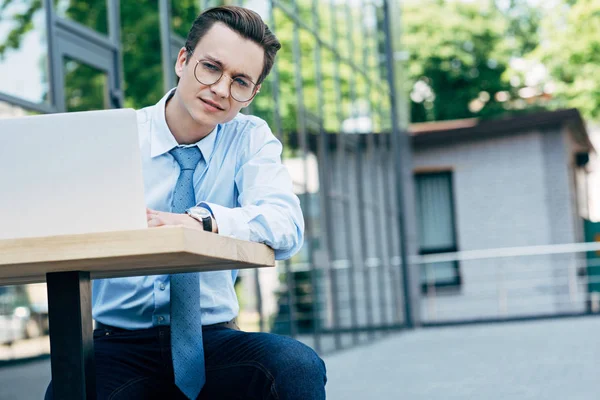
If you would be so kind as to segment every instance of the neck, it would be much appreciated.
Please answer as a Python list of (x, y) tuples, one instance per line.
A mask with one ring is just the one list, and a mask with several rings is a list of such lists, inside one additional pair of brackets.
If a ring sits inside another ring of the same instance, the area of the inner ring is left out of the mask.
[(196, 143), (208, 135), (214, 130), (214, 126), (209, 126), (201, 124), (194, 120), (191, 116), (185, 109), (176, 91), (172, 97), (167, 102), (165, 108), (165, 116), (167, 125), (169, 129), (178, 143), (179, 144), (191, 144)]

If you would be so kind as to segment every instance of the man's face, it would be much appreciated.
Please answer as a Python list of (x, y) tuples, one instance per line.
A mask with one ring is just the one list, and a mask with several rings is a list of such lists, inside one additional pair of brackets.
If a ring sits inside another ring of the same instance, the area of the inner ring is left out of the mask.
[[(240, 102), (231, 97), (231, 89), (232, 79), (238, 83), (251, 81), (256, 83), (263, 69), (264, 51), (259, 45), (242, 37), (224, 24), (216, 22), (199, 41), (191, 57), (184, 49), (180, 50), (175, 68), (177, 74), (180, 79), (178, 84), (177, 93), (183, 106), (195, 122), (202, 125), (214, 126), (232, 120), (242, 108), (248, 106), (252, 101)], [(199, 82), (193, 74), (198, 60), (208, 60), (210, 64), (198, 65), (198, 69), (214, 66), (219, 67), (223, 74), (219, 81), (211, 85), (206, 85)]]

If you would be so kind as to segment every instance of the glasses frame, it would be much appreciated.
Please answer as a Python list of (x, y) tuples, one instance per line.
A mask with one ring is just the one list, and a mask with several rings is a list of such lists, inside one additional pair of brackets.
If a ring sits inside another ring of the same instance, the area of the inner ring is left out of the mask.
[[(245, 103), (251, 101), (260, 91), (258, 84), (247, 78), (254, 86), (253, 93), (249, 99), (245, 100), (238, 100), (233, 94), (231, 88), (232, 82), (233, 84), (234, 79), (228, 76), (226, 77), (230, 80), (229, 87), (229, 96), (236, 101), (241, 103)], [(199, 83), (203, 85), (210, 86), (217, 84), (225, 75), (225, 71), (220, 69), (221, 73), (220, 77), (214, 82), (209, 84), (201, 81), (197, 76), (196, 72), (200, 62), (206, 61), (214, 64), (214, 62), (208, 59), (195, 59), (196, 64), (193, 72), (195, 78)]]

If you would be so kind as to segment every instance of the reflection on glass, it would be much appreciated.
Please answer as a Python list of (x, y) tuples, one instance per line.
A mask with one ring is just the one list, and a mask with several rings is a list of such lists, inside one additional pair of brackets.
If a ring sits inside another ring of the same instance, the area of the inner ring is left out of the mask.
[[(274, 12), (278, 38), (283, 46), (279, 51), (277, 57), (279, 76), (279, 109), (282, 122), (284, 149), (287, 153), (293, 152), (297, 147), (298, 143), (297, 136), (297, 94), (295, 88), (295, 68), (292, 51), (293, 45), (293, 35), (294, 23), (281, 10), (276, 8)], [(285, 154), (289, 156), (292, 154)]]
[(350, 58), (349, 49), (349, 30), (352, 28), (348, 26), (347, 16), (344, 2), (340, 2), (335, 5), (334, 14), (336, 22), (335, 26), (337, 38), (336, 44), (337, 46), (337, 50), (342, 57), (346, 59)]
[(78, 62), (71, 59), (66, 58), (64, 62), (65, 68), (65, 98), (66, 108), (67, 112), (96, 110), (108, 108), (108, 101), (107, 78), (105, 73), (87, 65)]
[(381, 127), (382, 120), (382, 116), (380, 104), (381, 99), (382, 95), (378, 88), (370, 91), (370, 101), (372, 105), (373, 109), (372, 117), (373, 125), (373, 132), (382, 132), (382, 125)]
[(312, 27), (313, 26), (312, 9), (312, 0), (296, 0), (296, 6), (298, 10), (298, 15), (299, 19), (307, 24)]
[(351, 82), (353, 79), (354, 70), (346, 63), (342, 62), (339, 66), (339, 74), (340, 85), (342, 100), (341, 102), (342, 106), (342, 121), (344, 121), (350, 117), (352, 101), (353, 101), (352, 94), (355, 88), (353, 86), (355, 82)]
[(43, 103), (48, 101), (49, 93), (47, 57), (47, 43), (45, 17), (42, 2), (38, 0), (0, 0), (0, 92), (14, 96), (35, 103)]
[(318, 0), (313, 0), (315, 3), (317, 16), (317, 20), (313, 22), (315, 29), (324, 43), (332, 47), (332, 36), (333, 30), (330, 24), (332, 20), (331, 8), (328, 4), (322, 3)]
[(197, 0), (172, 0), (171, 5), (172, 29), (174, 33), (184, 38), (186, 37), (193, 22), (200, 12), (199, 5)]
[(371, 107), (370, 100), (368, 97), (369, 88), (363, 75), (361, 74), (355, 74), (355, 88), (356, 98), (351, 105), (350, 118), (344, 122), (343, 131), (345, 132), (360, 133), (368, 133), (373, 132), (373, 122), (371, 112)]
[(335, 59), (334, 54), (330, 51), (323, 48), (321, 50), (322, 85), (324, 101), (324, 111), (323, 115), (325, 131), (330, 132), (338, 132), (340, 127), (339, 124), (340, 122), (338, 118), (337, 90), (335, 82)]
[(365, 30), (363, 25), (362, 16), (363, 10), (357, 2), (355, 3), (350, 2), (347, 6), (348, 8), (347, 13), (350, 20), (349, 24), (350, 28), (350, 34), (352, 50), (351, 58), (355, 65), (362, 69), (364, 65), (363, 61), (364, 57), (365, 37)]
[(301, 69), (303, 93), (303, 102), (307, 113), (312, 115), (313, 118), (317, 118), (319, 113), (318, 104), (317, 88), (315, 64), (315, 54), (316, 40), (313, 34), (303, 29), (302, 28), (299, 32), (300, 45)]
[(123, 57), (125, 106), (131, 108), (140, 108), (154, 104), (164, 95), (163, 80), (158, 2), (154, 0), (138, 0), (136, 1), (121, 1), (121, 37)]
[(107, 0), (57, 0), (55, 3), (56, 14), (63, 18), (72, 20), (92, 29), (97, 32), (107, 34), (108, 30), (107, 26), (108, 22), (107, 13)]
[(248, 8), (258, 13), (268, 25), (269, 24), (270, 6), (270, 0), (243, 0), (243, 6)]
[[(314, 328), (315, 319), (321, 319), (318, 315), (322, 308), (322, 300), (326, 295), (322, 286), (313, 286), (313, 279), (310, 274), (315, 274), (314, 282), (318, 282), (323, 279), (323, 269), (308, 270), (312, 260), (317, 265), (323, 265), (321, 230), (320, 222), (322, 218), (321, 214), (319, 192), (309, 192), (299, 194), (301, 206), (305, 213), (304, 216), (311, 230), (306, 232), (305, 240), (302, 248), (291, 260), (291, 266), (294, 284), (295, 314), (297, 320), (296, 327), (300, 333), (310, 333)], [(309, 160), (313, 161), (315, 157), (311, 154)]]
[(5, 118), (22, 117), (37, 114), (36, 112), (31, 111), (27, 110), (15, 105), (6, 102), (0, 101), (0, 119)]
[(275, 104), (273, 96), (273, 92), (272, 75), (270, 75), (262, 84), (260, 91), (255, 97), (252, 103), (252, 107), (251, 114), (263, 119), (267, 122), (269, 126), (276, 135), (281, 133), (276, 131), (278, 128), (275, 121)]

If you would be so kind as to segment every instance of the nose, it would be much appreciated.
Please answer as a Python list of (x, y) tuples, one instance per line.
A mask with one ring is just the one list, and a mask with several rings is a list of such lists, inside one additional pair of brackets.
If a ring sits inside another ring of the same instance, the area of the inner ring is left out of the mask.
[(211, 86), (211, 91), (216, 95), (222, 98), (226, 98), (229, 97), (230, 93), (231, 77), (230, 79), (227, 75), (223, 75), (221, 79), (217, 82), (212, 85)]

